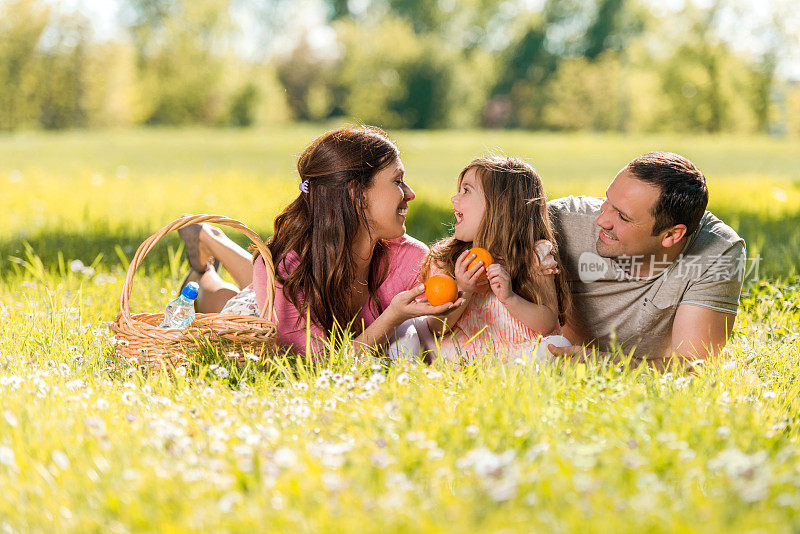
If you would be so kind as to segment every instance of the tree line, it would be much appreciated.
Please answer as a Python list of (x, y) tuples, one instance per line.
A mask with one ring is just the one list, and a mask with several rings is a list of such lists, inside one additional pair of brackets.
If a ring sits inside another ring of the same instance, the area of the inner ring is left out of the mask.
[(313, 25), (291, 0), (122, 0), (118, 37), (98, 40), (86, 15), (62, 12), (43, 0), (7, 0), (0, 4), (0, 129), (100, 127), (136, 125), (187, 125), (246, 126), (292, 120), (315, 121), (343, 117), (391, 128), (479, 127), (636, 132), (675, 131), (800, 133), (800, 85), (779, 75), (780, 54), (797, 44), (797, 28), (791, 27), (791, 2), (775, 1), (768, 21), (750, 24), (754, 45), (748, 50), (738, 49), (725, 28), (737, 14), (736, 0), (686, 4), (678, 11), (665, 11), (641, 0), (546, 0), (531, 8), (531, 2), (500, 0), (317, 0), (319, 20)]

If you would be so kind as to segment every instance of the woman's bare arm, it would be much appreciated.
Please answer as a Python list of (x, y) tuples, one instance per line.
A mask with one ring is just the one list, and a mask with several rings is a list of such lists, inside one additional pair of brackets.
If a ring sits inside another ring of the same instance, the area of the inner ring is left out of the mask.
[(387, 345), (398, 327), (405, 321), (414, 317), (438, 315), (460, 311), (459, 314), (463, 312), (464, 298), (459, 298), (455, 302), (434, 306), (425, 301), (416, 300), (424, 293), (424, 285), (419, 285), (407, 291), (402, 292), (395, 296), (385, 311), (354, 340), (354, 346), (358, 352), (363, 352), (364, 349)]

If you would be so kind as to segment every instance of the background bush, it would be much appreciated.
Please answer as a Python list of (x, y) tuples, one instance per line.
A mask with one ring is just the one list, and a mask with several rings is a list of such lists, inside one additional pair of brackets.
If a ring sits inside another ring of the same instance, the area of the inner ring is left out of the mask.
[(114, 35), (97, 36), (86, 13), (70, 12), (41, 0), (8, 0), (0, 8), (0, 129), (39, 127), (51, 129), (101, 126), (193, 124), (247, 126), (296, 120), (320, 121), (338, 117), (394, 128), (419, 129), (478, 126), (565, 130), (628, 131), (764, 132), (797, 135), (800, 86), (786, 66), (800, 53), (800, 24), (789, 0), (774, 1), (759, 15), (738, 0), (719, 0), (698, 5), (688, 1), (680, 11), (669, 11), (648, 0), (549, 0), (536, 8), (525, 2), (490, 0), (430, 3), (420, 0), (375, 0), (352, 4), (336, 0), (299, 3), (282, 0), (118, 0), (119, 14)]

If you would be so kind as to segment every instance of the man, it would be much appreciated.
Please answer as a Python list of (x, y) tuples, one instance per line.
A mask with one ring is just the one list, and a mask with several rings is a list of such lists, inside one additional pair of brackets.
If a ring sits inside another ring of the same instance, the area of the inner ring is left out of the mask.
[(671, 360), (689, 364), (721, 351), (730, 335), (736, 316), (745, 267), (745, 244), (735, 231), (706, 210), (708, 194), (704, 176), (691, 161), (674, 153), (652, 152), (635, 159), (622, 169), (607, 188), (605, 199), (581, 196), (556, 199), (549, 204), (561, 260), (572, 286), (573, 306), (563, 333), (576, 345), (564, 348), (548, 347), (555, 356), (581, 358), (589, 354), (637, 365), (643, 361), (653, 368), (664, 369)]

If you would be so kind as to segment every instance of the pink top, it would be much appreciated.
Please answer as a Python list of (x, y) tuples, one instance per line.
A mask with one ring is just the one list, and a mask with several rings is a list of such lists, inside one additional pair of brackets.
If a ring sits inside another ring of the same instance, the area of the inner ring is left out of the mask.
[[(484, 290), (474, 295), (456, 324), (452, 328), (452, 334), (444, 336), (439, 346), (439, 355), (451, 361), (463, 359), (471, 360), (477, 355), (485, 353), (487, 349), (492, 349), (505, 359), (513, 359), (520, 351), (530, 349), (540, 336), (561, 333), (558, 324), (554, 332), (542, 333), (535, 331), (514, 317), (498, 299), (487, 285)], [(555, 267), (556, 263), (552, 253), (553, 246), (549, 241), (539, 240), (535, 247), (536, 258), (542, 267)]]
[[(385, 280), (377, 289), (377, 296), (382, 309), (386, 309), (394, 296), (401, 292), (409, 289), (418, 282), (420, 267), (428, 252), (428, 246), (406, 234), (399, 238), (388, 241), (389, 245), (387, 252), (388, 269)], [(278, 322), (278, 344), (286, 348), (293, 346), (303, 352), (306, 345), (306, 310), (299, 310), (283, 295), (283, 285), (276, 282), (275, 309)], [(263, 309), (266, 299), (266, 268), (263, 260), (254, 262), (253, 285), (259, 309)], [(354, 323), (355, 335), (359, 334), (379, 316), (378, 308), (369, 299)], [(283, 277), (295, 269), (299, 262), (298, 255), (292, 251), (276, 269)], [(312, 337), (314, 347), (320, 347), (329, 336), (312, 322), (309, 329)]]

